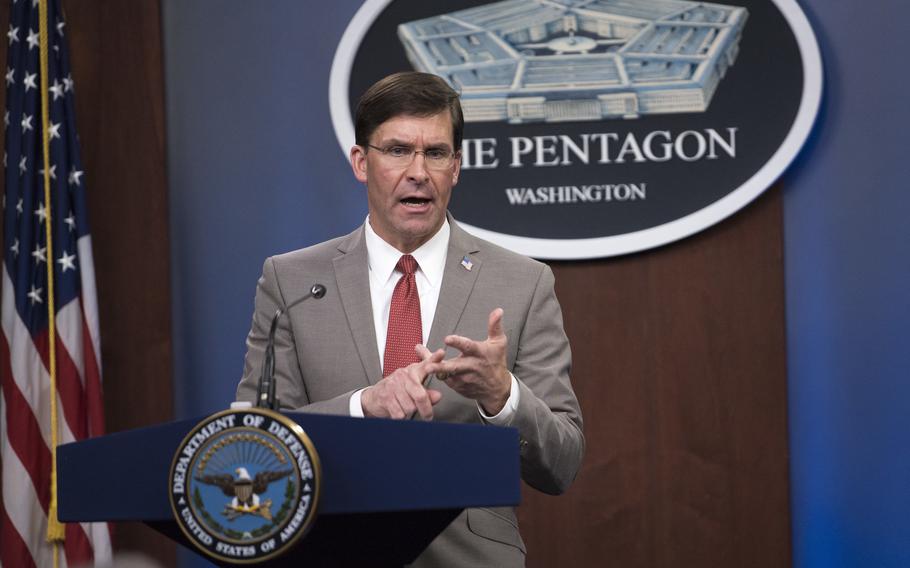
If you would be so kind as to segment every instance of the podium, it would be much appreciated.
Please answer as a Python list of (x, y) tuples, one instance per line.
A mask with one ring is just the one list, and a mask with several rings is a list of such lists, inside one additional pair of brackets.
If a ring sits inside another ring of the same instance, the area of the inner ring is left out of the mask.
[[(280, 557), (260, 563), (265, 566), (341, 566), (382, 567), (401, 566), (414, 560), (424, 549), (465, 507), (516, 506), (520, 501), (519, 437), (516, 429), (479, 425), (355, 418), (287, 412), (286, 416), (301, 426), (313, 442), (322, 466), (322, 492), (315, 522), (310, 532), (291, 550)], [(61, 446), (57, 449), (59, 518), (65, 522), (141, 521), (196, 552), (175, 523), (168, 496), (168, 474), (177, 446), (201, 418), (117, 433)]]

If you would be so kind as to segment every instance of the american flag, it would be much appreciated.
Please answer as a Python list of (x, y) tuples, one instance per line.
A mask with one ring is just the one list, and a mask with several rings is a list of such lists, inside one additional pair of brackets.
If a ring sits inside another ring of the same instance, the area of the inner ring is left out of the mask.
[[(2, 463), (2, 508), (0, 512), (0, 566), (7, 568), (55, 566), (55, 546), (58, 566), (110, 561), (110, 531), (106, 524), (65, 524), (63, 543), (48, 544), (48, 519), (52, 511), (52, 446), (103, 434), (99, 331), (91, 245), (85, 201), (85, 185), (75, 127), (73, 85), (59, 0), (46, 0), (47, 80), (41, 78), (40, 0), (12, 0), (10, 12), (5, 123), (6, 133), (2, 293), (2, 344), (0, 348), (0, 459)], [(49, 142), (50, 209), (45, 200), (44, 139)], [(54, 309), (54, 346), (51, 350), (49, 305)], [(42, 111), (42, 92), (47, 93), (48, 115), (46, 126)], [(50, 248), (45, 230), (50, 223), (52, 234)], [(57, 396), (52, 395), (52, 366)], [(56, 430), (52, 426), (52, 412), (56, 413)], [(49, 281), (48, 265), (54, 268)]]

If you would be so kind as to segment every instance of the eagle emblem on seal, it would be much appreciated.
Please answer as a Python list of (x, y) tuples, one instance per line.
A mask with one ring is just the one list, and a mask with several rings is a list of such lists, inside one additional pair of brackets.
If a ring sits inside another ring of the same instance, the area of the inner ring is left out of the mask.
[(230, 522), (243, 515), (251, 515), (260, 516), (268, 521), (272, 521), (271, 507), (272, 499), (261, 500), (260, 495), (266, 491), (269, 485), (273, 482), (289, 476), (294, 470), (288, 469), (271, 471), (267, 470), (258, 472), (253, 478), (245, 467), (236, 467), (235, 472), (237, 477), (226, 474), (204, 475), (197, 475), (195, 479), (202, 483), (219, 487), (225, 496), (233, 498), (224, 506), (222, 513)]

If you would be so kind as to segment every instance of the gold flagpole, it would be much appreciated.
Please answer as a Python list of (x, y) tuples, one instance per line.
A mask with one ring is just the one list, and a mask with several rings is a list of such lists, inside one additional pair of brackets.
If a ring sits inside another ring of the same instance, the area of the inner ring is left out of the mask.
[(47, 0), (39, 0), (40, 89), (41, 93), (43, 172), (45, 219), (47, 251), (48, 325), (48, 336), (50, 391), (49, 396), (51, 428), (51, 456), (50, 499), (46, 540), (54, 545), (54, 567), (59, 566), (59, 543), (63, 541), (65, 536), (64, 525), (57, 519), (57, 483), (56, 450), (58, 443), (58, 412), (57, 405), (55, 304), (54, 281), (50, 168), (49, 114), (48, 74), (48, 9)]

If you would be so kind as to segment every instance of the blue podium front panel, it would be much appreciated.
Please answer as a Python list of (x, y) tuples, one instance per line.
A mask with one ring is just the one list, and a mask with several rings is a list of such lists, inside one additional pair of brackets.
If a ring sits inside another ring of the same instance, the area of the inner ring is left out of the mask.
[[(450, 509), (484, 506), (518, 505), (520, 498), (519, 438), (515, 429), (489, 426), (342, 417), (293, 413), (287, 415), (300, 424), (315, 445), (322, 465), (323, 492), (319, 506), (319, 514), (341, 514)], [(163, 521), (173, 519), (168, 497), (168, 473), (177, 446), (198, 420), (188, 420), (124, 432), (58, 447), (59, 513), (61, 521)]]

